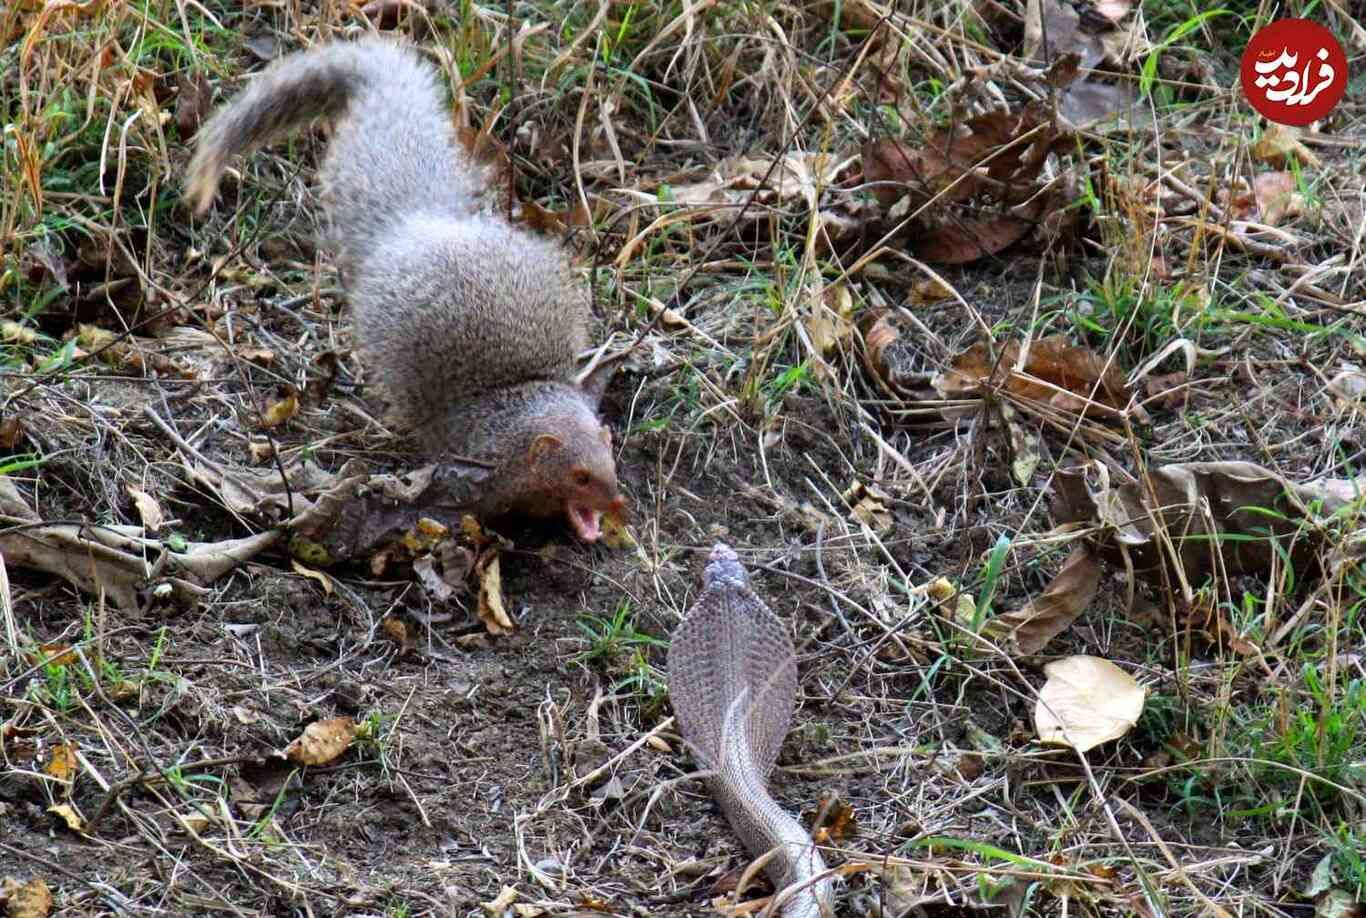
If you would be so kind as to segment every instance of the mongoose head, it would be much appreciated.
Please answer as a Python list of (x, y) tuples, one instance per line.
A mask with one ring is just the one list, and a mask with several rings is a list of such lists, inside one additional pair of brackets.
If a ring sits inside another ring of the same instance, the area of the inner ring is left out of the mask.
[(592, 543), (599, 537), (602, 516), (607, 513), (621, 513), (625, 507), (624, 497), (619, 493), (609, 431), (594, 418), (573, 418), (555, 428), (555, 433), (543, 433), (533, 441), (528, 457), (532, 478), (541, 484), (542, 492), (550, 498), (544, 509), (548, 514), (563, 515), (579, 539)]

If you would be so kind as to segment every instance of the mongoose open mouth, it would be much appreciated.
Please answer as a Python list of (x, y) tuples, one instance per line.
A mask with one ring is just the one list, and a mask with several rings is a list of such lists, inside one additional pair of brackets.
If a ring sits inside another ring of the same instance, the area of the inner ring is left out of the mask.
[(567, 515), (570, 523), (576, 534), (582, 541), (590, 543), (595, 542), (600, 534), (600, 528), (601, 512), (582, 505), (570, 503), (567, 507)]

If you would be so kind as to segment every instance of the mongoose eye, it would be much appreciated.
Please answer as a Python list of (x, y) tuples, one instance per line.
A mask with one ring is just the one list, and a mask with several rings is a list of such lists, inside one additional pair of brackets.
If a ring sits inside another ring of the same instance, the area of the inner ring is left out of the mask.
[(581, 487), (587, 487), (591, 482), (591, 474), (586, 470), (580, 469), (574, 472), (573, 477), (575, 484)]

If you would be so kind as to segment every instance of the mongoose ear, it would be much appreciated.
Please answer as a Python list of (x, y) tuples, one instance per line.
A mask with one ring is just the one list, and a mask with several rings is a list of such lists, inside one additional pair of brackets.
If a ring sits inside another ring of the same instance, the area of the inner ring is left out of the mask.
[(546, 455), (562, 446), (562, 441), (556, 436), (549, 434), (541, 434), (534, 439), (528, 451), (528, 458), (533, 461), (539, 460)]
[(612, 377), (621, 362), (619, 358), (613, 357), (602, 360), (582, 379), (579, 385), (593, 409), (597, 410), (603, 394)]

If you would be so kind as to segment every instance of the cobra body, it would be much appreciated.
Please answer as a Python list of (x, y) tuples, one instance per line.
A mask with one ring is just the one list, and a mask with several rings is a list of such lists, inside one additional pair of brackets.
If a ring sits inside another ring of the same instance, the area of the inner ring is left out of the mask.
[(704, 576), (704, 591), (671, 639), (668, 660), (670, 694), (682, 734), (698, 759), (711, 773), (709, 786), (735, 832), (755, 859), (773, 852), (764, 867), (780, 896), (789, 887), (798, 886), (782, 905), (782, 918), (812, 918), (833, 915), (830, 881), (814, 879), (826, 870), (823, 860), (804, 828), (770, 796), (766, 783), (791, 722), (797, 687), (796, 651), (783, 625), (755, 593), (734, 551), (719, 542), (713, 549)]

